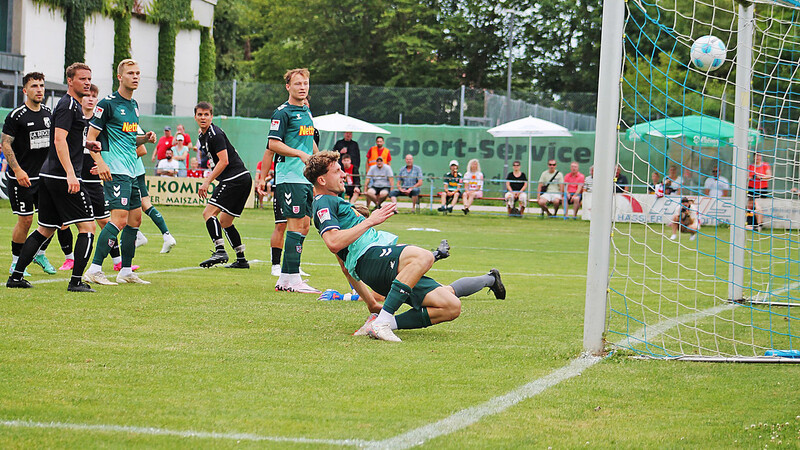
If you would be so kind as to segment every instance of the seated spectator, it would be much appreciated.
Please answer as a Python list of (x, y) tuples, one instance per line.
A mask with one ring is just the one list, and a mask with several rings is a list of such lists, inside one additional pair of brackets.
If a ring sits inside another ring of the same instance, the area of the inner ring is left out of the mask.
[(712, 175), (705, 180), (704, 187), (704, 194), (709, 197), (717, 199), (720, 198), (728, 197), (729, 193), (730, 185), (728, 181), (724, 176), (720, 176), (718, 167), (713, 167), (711, 171)]
[(361, 193), (358, 177), (359, 173), (356, 165), (352, 163), (352, 158), (350, 154), (343, 152), (340, 161), (342, 164), (343, 171), (347, 174), (345, 180), (345, 195), (349, 198), (349, 202), (352, 204), (356, 203)]
[(589, 175), (585, 177), (584, 182), (583, 193), (587, 193), (591, 192), (592, 187), (593, 183), (593, 166), (590, 166), (590, 173)]
[(630, 187), (629, 182), (627, 178), (621, 171), (621, 166), (617, 164), (616, 171), (614, 180), (615, 184), (615, 193), (623, 193), (628, 192)]
[(392, 202), (396, 203), (399, 195), (405, 195), (411, 198), (412, 202), (412, 212), (416, 212), (419, 200), (420, 188), (423, 182), (423, 174), (420, 167), (413, 164), (413, 156), (409, 154), (405, 156), (405, 161), (406, 165), (400, 169), (397, 179), (397, 189), (393, 190), (390, 195)]
[[(441, 212), (453, 212), (453, 207), (457, 204), (460, 193), (460, 189), (462, 176), (458, 171), (459, 166), (457, 160), (451, 160), (450, 165), (450, 171), (443, 176), (444, 184), (444, 191), (440, 192), (441, 205), (437, 210)], [(447, 200), (450, 199), (450, 206), (447, 205)]]
[(678, 231), (691, 234), (690, 240), (694, 240), (699, 229), (700, 225), (696, 212), (692, 208), (692, 201), (686, 197), (681, 198), (681, 204), (679, 212), (674, 215), (671, 222), (672, 234), (670, 238), (672, 240), (676, 240)]
[(468, 170), (464, 175), (464, 179), (463, 212), (465, 215), (469, 213), (469, 209), (473, 203), (475, 199), (479, 199), (483, 197), (483, 192), (484, 176), (481, 171), (480, 165), (478, 159), (473, 159), (468, 162)]
[(677, 167), (673, 165), (669, 167), (668, 172), (668, 176), (664, 180), (664, 195), (681, 195), (682, 185), (682, 179), (677, 173)]
[(391, 167), (385, 164), (382, 157), (378, 157), (375, 166), (371, 167), (366, 175), (366, 185), (368, 188), (365, 194), (368, 209), (370, 201), (375, 203), (375, 209), (380, 208), (383, 201), (387, 198), (391, 188), (394, 183), (394, 176)]
[(199, 167), (198, 161), (196, 157), (192, 157), (190, 161), (190, 167), (187, 171), (187, 177), (194, 178), (204, 178), (204, 170)]
[[(521, 164), (518, 160), (513, 162), (512, 171), (507, 176), (505, 199), (507, 210), (509, 216), (517, 216), (522, 217), (527, 204), (528, 197), (526, 192), (528, 185), (528, 180), (526, 174), (521, 171)], [(514, 206), (518, 201), (518, 207)]]
[(173, 153), (171, 149), (167, 149), (165, 153), (165, 159), (159, 160), (157, 167), (157, 175), (161, 176), (172, 177), (177, 177), (180, 166), (180, 163), (173, 158)]
[[(548, 161), (548, 169), (543, 172), (540, 176), (537, 189), (538, 197), (537, 202), (541, 209), (549, 216), (557, 215), (558, 211), (563, 199), (564, 185), (564, 175), (558, 171), (556, 161), (552, 159)], [(551, 213), (548, 206), (552, 204), (555, 212)]]
[(647, 188), (648, 193), (656, 194), (659, 195), (663, 195), (663, 184), (661, 183), (661, 179), (659, 173), (655, 171), (651, 173), (651, 181)]
[(763, 216), (760, 208), (756, 203), (754, 198), (748, 196), (747, 200), (746, 213), (746, 222), (745, 229), (750, 230), (760, 230), (763, 223)]
[(186, 172), (189, 166), (189, 148), (184, 143), (184, 134), (178, 134), (174, 140), (174, 144), (172, 148), (173, 158), (180, 163), (181, 169), (180, 167), (178, 176), (186, 176)]
[(564, 175), (564, 179), (566, 194), (566, 202), (563, 216), (568, 217), (569, 210), (568, 205), (573, 204), (573, 215), (577, 220), (577, 214), (582, 202), (582, 195), (585, 176), (579, 172), (579, 164), (576, 162), (572, 162), (570, 168), (570, 172)]

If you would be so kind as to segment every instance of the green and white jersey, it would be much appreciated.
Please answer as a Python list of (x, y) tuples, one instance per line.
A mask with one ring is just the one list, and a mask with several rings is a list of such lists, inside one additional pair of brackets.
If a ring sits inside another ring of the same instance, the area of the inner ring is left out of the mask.
[[(314, 137), (314, 125), (310, 110), (305, 106), (290, 105), (287, 101), (276, 109), (271, 118), (270, 129), (268, 136), (268, 140), (274, 139), (279, 140), (290, 147), (304, 152), (309, 155), (313, 155)], [(310, 184), (308, 180), (302, 175), (305, 165), (299, 157), (288, 157), (276, 154), (275, 172), (276, 176), (276, 184), (287, 183)]]
[(103, 157), (112, 174), (125, 175), (132, 177), (137, 177), (137, 162), (138, 158), (136, 154), (136, 141), (139, 125), (139, 114), (137, 102), (133, 99), (129, 100), (121, 96), (118, 91), (100, 100), (95, 109), (95, 114), (90, 123), (91, 127), (100, 130), (99, 139), (102, 145)]
[[(366, 219), (355, 211), (352, 204), (338, 196), (330, 195), (316, 195), (313, 202), (313, 217), (315, 226), (321, 236), (326, 232), (331, 230), (350, 229)], [(397, 243), (398, 237), (388, 232), (376, 230), (370, 226), (359, 238), (344, 249), (340, 250), (337, 254), (345, 263), (346, 269), (356, 280), (360, 279), (355, 271), (358, 260), (369, 248), (377, 246), (393, 245)]]

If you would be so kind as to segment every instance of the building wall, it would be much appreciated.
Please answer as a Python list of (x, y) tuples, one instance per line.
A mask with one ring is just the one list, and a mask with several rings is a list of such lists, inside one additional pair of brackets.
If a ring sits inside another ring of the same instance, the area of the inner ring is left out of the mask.
[(158, 63), (158, 38), (159, 26), (147, 23), (134, 17), (131, 22), (131, 55), (139, 64), (141, 72), (140, 85), (135, 94), (140, 110), (140, 114), (155, 114), (157, 84), (156, 80)]
[(86, 42), (86, 48), (85, 61), (92, 69), (93, 83), (99, 87), (100, 97), (101, 99), (112, 92), (113, 84), (114, 69), (112, 68), (114, 52), (114, 23), (112, 19), (96, 12), (87, 20), (85, 28)]
[(197, 99), (197, 87), (199, 72), (199, 64), (200, 30), (180, 30), (176, 40), (176, 46), (173, 101), (175, 104), (175, 115), (193, 115), (193, 107), (196, 103)]
[(22, 0), (21, 5), (20, 30), (20, 53), (25, 56), (24, 72), (38, 71), (43, 73), (46, 79), (55, 82), (62, 82), (64, 78), (64, 57), (66, 24), (60, 11), (51, 9), (46, 6), (33, 4), (32, 0)]

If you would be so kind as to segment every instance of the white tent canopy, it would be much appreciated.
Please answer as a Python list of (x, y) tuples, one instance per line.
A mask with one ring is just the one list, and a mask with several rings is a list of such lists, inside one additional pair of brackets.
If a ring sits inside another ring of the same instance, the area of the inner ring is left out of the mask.
[(337, 113), (313, 117), (314, 127), (321, 131), (340, 132), (374, 133), (387, 134), (391, 134), (389, 131), (356, 118)]
[(528, 195), (530, 196), (531, 183), (535, 179), (531, 173), (532, 161), (532, 137), (568, 137), (572, 136), (568, 129), (560, 125), (541, 119), (528, 116), (528, 117), (512, 121), (487, 130), (493, 137), (528, 137)]

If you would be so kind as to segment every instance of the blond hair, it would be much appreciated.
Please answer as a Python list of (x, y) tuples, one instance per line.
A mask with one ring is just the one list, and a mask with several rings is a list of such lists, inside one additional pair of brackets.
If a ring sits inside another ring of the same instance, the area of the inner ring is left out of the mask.
[(125, 66), (138, 65), (138, 63), (136, 60), (129, 58), (125, 59), (124, 59), (118, 64), (117, 69), (117, 75), (121, 75)]
[(310, 79), (310, 71), (306, 68), (298, 68), (292, 69), (287, 71), (284, 75), (285, 84), (289, 85), (293, 76), (299, 74), (305, 78)]

